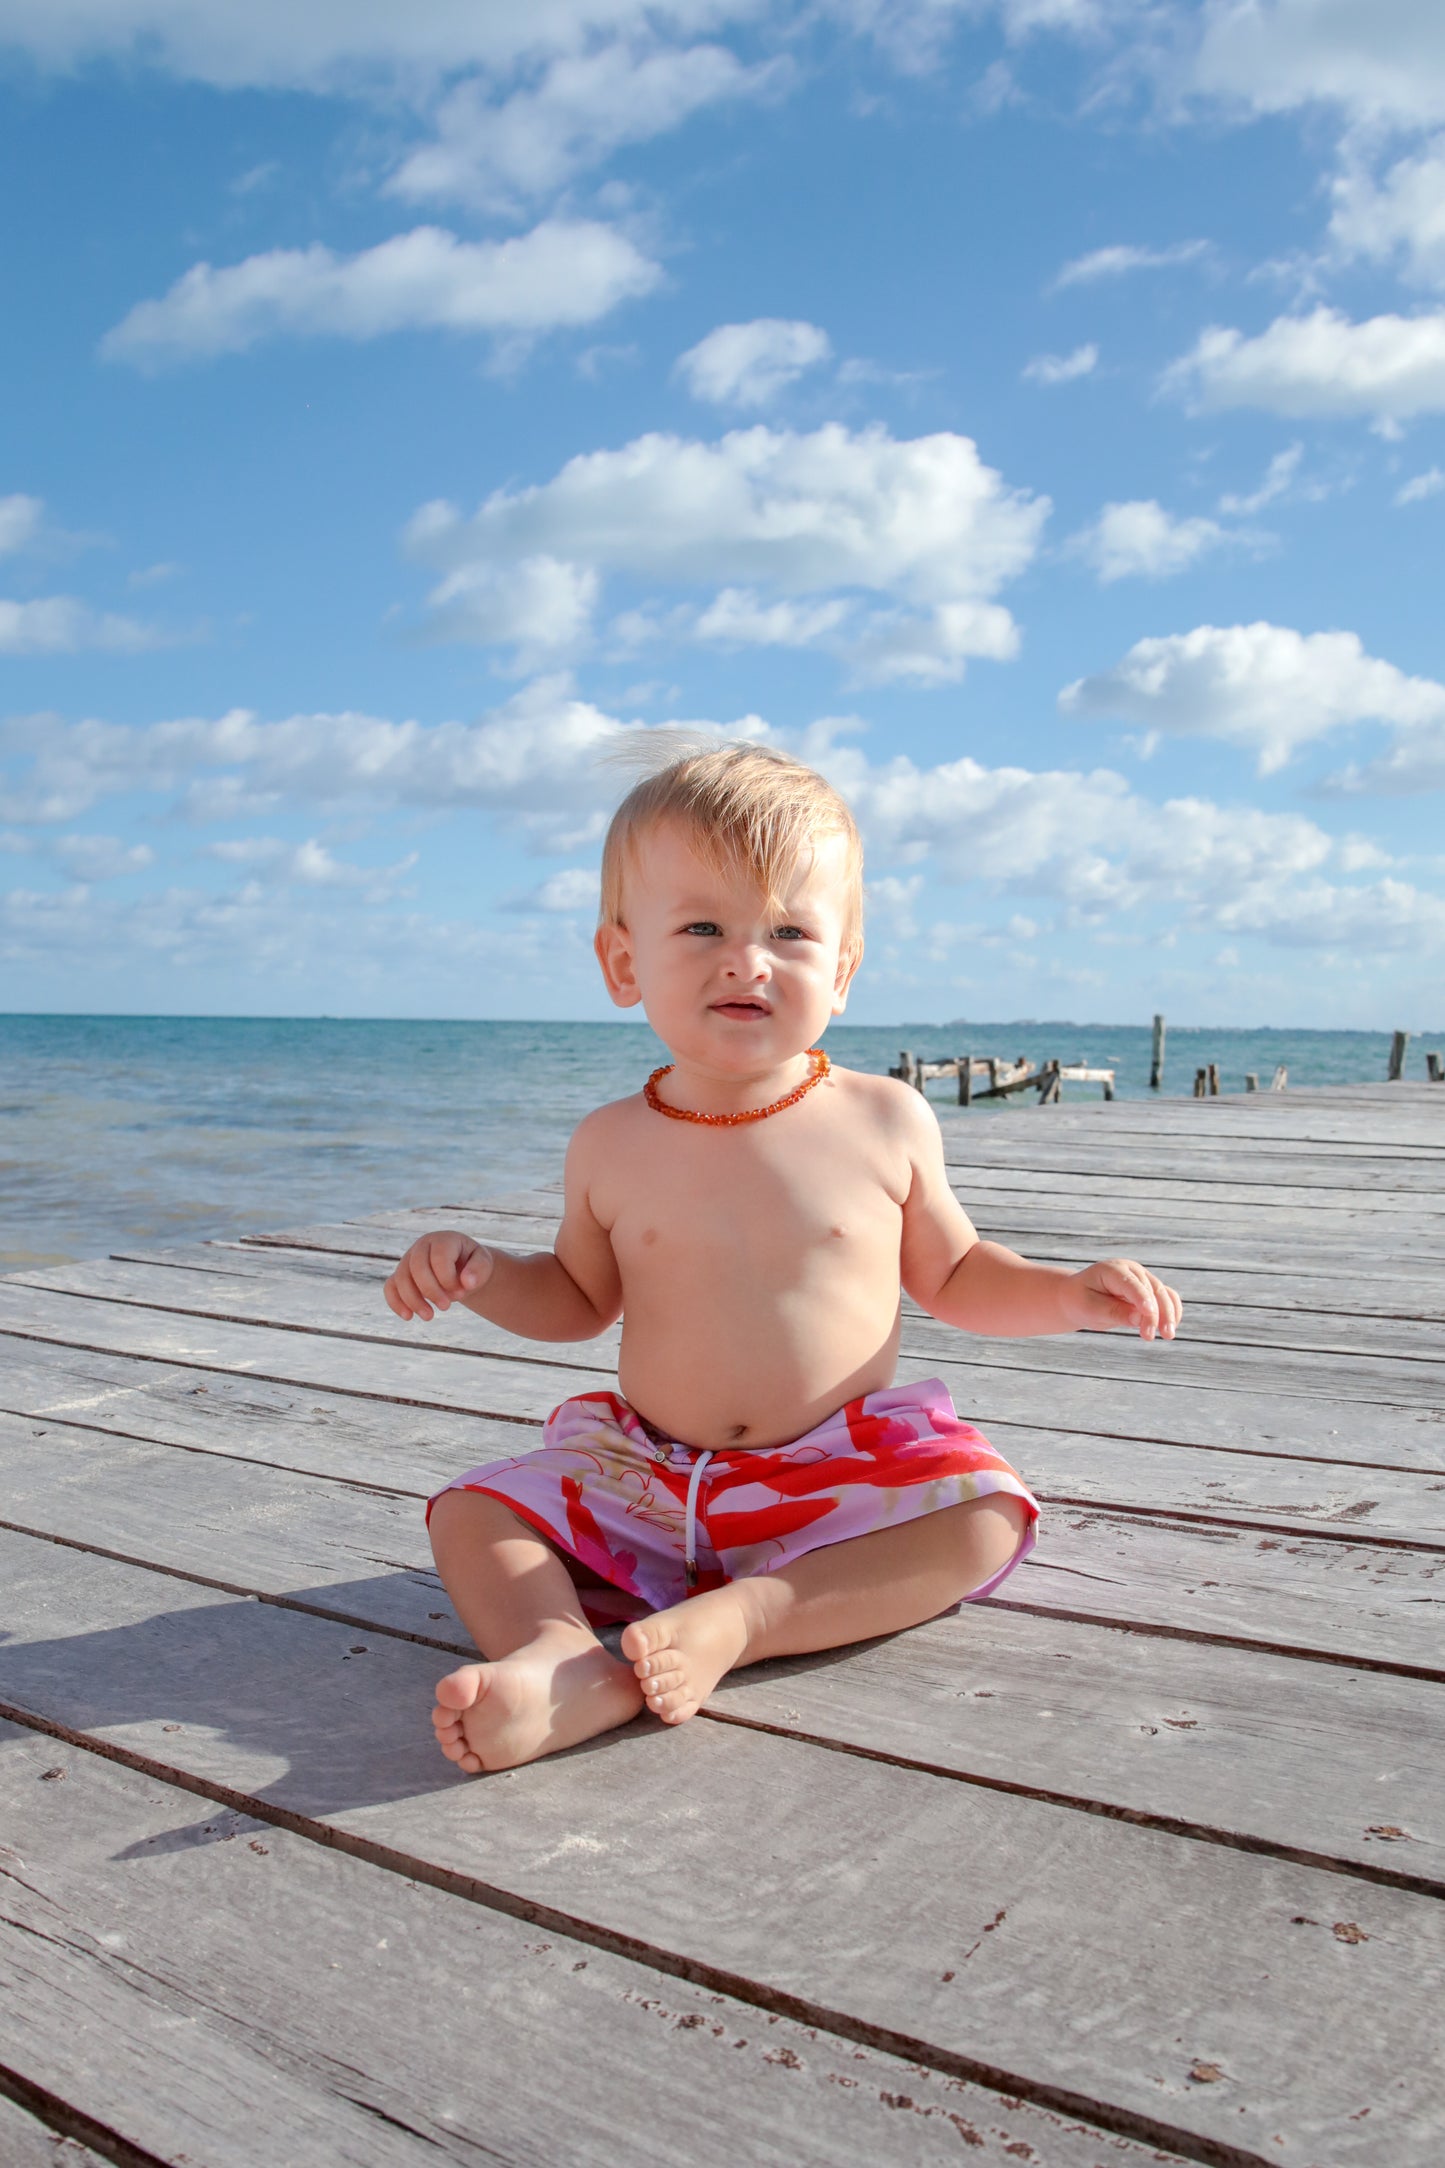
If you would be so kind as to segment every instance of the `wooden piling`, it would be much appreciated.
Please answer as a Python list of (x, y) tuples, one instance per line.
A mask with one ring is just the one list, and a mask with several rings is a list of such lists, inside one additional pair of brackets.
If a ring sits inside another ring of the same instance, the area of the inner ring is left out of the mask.
[(1408, 1031), (1396, 1030), (1393, 1035), (1386, 1081), (1393, 1082), (1401, 1081), (1404, 1067), (1405, 1057), (1411, 1035)]
[(1204, 1067), (1197, 1067), (1195, 1075), (1193, 1093), (1194, 1098), (1204, 1098), (1207, 1094), (1208, 1070)]
[(1287, 1088), (1288, 1078), (1288, 1070), (1286, 1065), (1277, 1065), (1270, 1089), (1276, 1091), (1282, 1091)]
[(1439, 1052), (1429, 1052), (1426, 1056), (1428, 1080), (1432, 1082), (1445, 1082), (1445, 1060)]
[(1250, 1072), (1245, 1075), (1245, 1086), (1246, 1092), (1257, 1092), (1259, 1088), (1258, 1073)]
[(958, 1065), (958, 1105), (966, 1107), (972, 1104), (972, 1056), (968, 1054), (961, 1054), (957, 1057)]
[(1149, 1087), (1154, 1090), (1161, 1089), (1163, 1080), (1166, 1033), (1166, 1018), (1161, 1014), (1156, 1013), (1153, 1018), (1153, 1030)]
[(1219, 1069), (1216, 1063), (1211, 1062), (1208, 1066), (1207, 1074), (1208, 1078), (1208, 1092), (1210, 1096), (1219, 1096), (1220, 1090)]

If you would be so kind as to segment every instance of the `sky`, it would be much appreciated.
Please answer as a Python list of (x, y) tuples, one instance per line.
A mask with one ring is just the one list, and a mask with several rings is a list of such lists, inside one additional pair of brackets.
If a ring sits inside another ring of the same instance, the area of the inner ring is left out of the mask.
[(0, 0), (0, 241), (7, 306), (0, 393), (0, 1011), (581, 1018), (610, 1014), (591, 953), (599, 846), (628, 738), (676, 724), (787, 747), (825, 771), (855, 806), (868, 847), (868, 949), (850, 1020), (1046, 1017), (1250, 1025), (1435, 1026), (1445, 946), (1445, 633), (1445, 10), (1434, 0), (305, 0)]

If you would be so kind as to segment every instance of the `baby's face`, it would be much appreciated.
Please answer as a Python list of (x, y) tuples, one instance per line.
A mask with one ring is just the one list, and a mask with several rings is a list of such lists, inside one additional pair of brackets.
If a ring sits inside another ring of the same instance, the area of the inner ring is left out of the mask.
[(832, 1014), (841, 1013), (857, 956), (843, 947), (846, 921), (846, 846), (842, 837), (824, 837), (784, 883), (783, 911), (769, 914), (752, 879), (741, 869), (714, 870), (698, 857), (683, 826), (669, 820), (644, 836), (624, 888), (627, 925), (600, 928), (596, 945), (612, 997), (621, 1007), (642, 1004), (655, 1030), (675, 1056), (725, 1075), (748, 1075), (782, 1063), (815, 1042)]

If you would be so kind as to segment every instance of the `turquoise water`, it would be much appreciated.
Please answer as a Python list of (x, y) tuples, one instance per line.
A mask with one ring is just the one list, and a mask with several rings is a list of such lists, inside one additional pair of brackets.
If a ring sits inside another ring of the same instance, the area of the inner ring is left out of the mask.
[[(645, 1025), (13, 1016), (0, 1018), (0, 1271), (35, 1260), (92, 1257), (124, 1244), (195, 1240), (363, 1214), (399, 1205), (448, 1203), (558, 1178), (567, 1136), (588, 1107), (634, 1089), (665, 1053)], [(961, 1053), (1088, 1061), (1117, 1069), (1120, 1096), (1148, 1096), (1149, 1027), (1044, 1023), (832, 1028), (826, 1044), (840, 1063), (884, 1072), (904, 1046), (926, 1059)], [(1225, 1089), (1241, 1089), (1247, 1069), (1267, 1080), (1282, 1061), (1297, 1085), (1383, 1080), (1389, 1047), (1385, 1033), (1170, 1029), (1165, 1091), (1188, 1094), (1196, 1066), (1217, 1061)], [(938, 1084), (932, 1096), (945, 1123), (996, 1118), (996, 1110), (950, 1110), (951, 1086)], [(1407, 1075), (1425, 1075), (1424, 1046), (1445, 1046), (1445, 1031), (1412, 1042)], [(1098, 1087), (1070, 1086), (1066, 1099), (1095, 1100)]]

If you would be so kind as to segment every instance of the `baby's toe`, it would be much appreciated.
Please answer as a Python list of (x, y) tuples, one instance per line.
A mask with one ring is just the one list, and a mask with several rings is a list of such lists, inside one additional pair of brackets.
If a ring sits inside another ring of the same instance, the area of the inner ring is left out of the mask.
[(650, 1696), (655, 1692), (665, 1692), (684, 1683), (685, 1677), (684, 1669), (674, 1655), (668, 1655), (650, 1659), (646, 1667), (639, 1665), (634, 1667), (646, 1694)]
[(435, 1691), (439, 1712), (451, 1717), (457, 1717), (461, 1711), (472, 1706), (477, 1700), (481, 1683), (481, 1666), (474, 1664), (464, 1666), (444, 1676), (438, 1681)]
[(649, 1686), (645, 1696), (649, 1710), (668, 1721), (676, 1720), (678, 1713), (689, 1709), (695, 1705), (695, 1698), (684, 1679), (679, 1677), (667, 1685)]
[(641, 1677), (643, 1664), (658, 1654), (666, 1643), (666, 1630), (660, 1627), (655, 1617), (628, 1623), (621, 1637), (621, 1649), (627, 1660), (632, 1663)]

